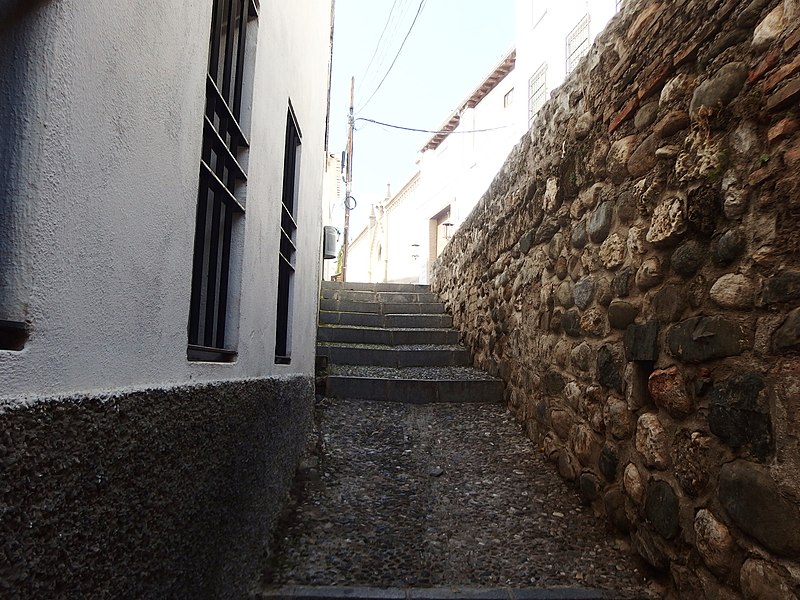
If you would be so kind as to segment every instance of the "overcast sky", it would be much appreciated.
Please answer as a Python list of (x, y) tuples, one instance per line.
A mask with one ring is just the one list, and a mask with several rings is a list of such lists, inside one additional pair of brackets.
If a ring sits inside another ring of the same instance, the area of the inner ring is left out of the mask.
[[(347, 120), (351, 76), (355, 77), (355, 96), (356, 116), (408, 127), (435, 130), (513, 46), (515, 0), (335, 0), (334, 52), (331, 95), (330, 152), (340, 154), (346, 146)], [(384, 198), (388, 182), (395, 193), (413, 175), (418, 151), (430, 138), (430, 134), (405, 132), (358, 120), (354, 139), (353, 194), (359, 204), (351, 214), (351, 237), (366, 223), (370, 204)], [(398, 57), (398, 50), (410, 28), (410, 33)], [(421, 5), (414, 28), (410, 27)]]

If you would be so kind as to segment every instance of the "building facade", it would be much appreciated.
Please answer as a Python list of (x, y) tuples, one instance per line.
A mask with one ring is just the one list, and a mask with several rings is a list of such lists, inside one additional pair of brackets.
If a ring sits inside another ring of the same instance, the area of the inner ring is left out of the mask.
[[(323, 226), (336, 227), (336, 208), (342, 201), (343, 184), (342, 175), (342, 160), (334, 153), (328, 153), (326, 160), (326, 167), (322, 197), (323, 215)], [(329, 280), (338, 272), (338, 260), (332, 259), (323, 260), (323, 280)], [(337, 227), (336, 230), (338, 239), (340, 237), (339, 230)]]
[(515, 70), (515, 94), (519, 100), (515, 106), (515, 122), (520, 135), (529, 130), (538, 111), (554, 91), (588, 52), (594, 40), (621, 7), (622, 0), (517, 0), (516, 15), (516, 42), (517, 58)]
[[(535, 126), (534, 118), (549, 96), (588, 52), (595, 38), (620, 8), (620, 0), (518, 0), (516, 12), (516, 48), (507, 54), (445, 120), (421, 150), (417, 159), (418, 171), (395, 197), (385, 204), (385, 213), (378, 206), (378, 228), (384, 229), (385, 244), (375, 245), (370, 224), (354, 239), (350, 253), (349, 277), (372, 281), (427, 282), (430, 266), (488, 188), (515, 144)], [(384, 269), (374, 269), (378, 251), (386, 264)]]
[(6, 520), (4, 532), (12, 588), (46, 598), (61, 589), (68, 595), (158, 597), (240, 597), (255, 575), (311, 421), (323, 183), (332, 9), (328, 1), (202, 0), (174, 3), (158, 0), (116, 3), (111, 11), (99, 1), (13, 2), (0, 34), (0, 118), (11, 126), (0, 135), (2, 160), (0, 230), (0, 426), (5, 436)]
[(419, 164), (423, 184), (416, 213), (426, 216), (427, 223), (421, 225), (422, 257), (425, 263), (424, 276), (426, 282), (429, 267), (436, 258), (461, 222), (468, 216), (502, 165), (511, 147), (519, 140), (520, 134), (514, 120), (516, 51), (512, 50), (487, 74), (442, 125), (421, 150)]
[[(480, 198), (518, 136), (513, 125), (513, 74), (515, 53), (512, 49), (446, 119), (419, 153), (417, 164), (418, 170), (395, 195), (388, 197), (383, 205), (373, 208), (374, 218), (353, 240), (348, 267), (349, 279), (369, 277), (368, 281), (427, 282), (428, 265), (435, 259), (460, 221), (466, 217)], [(384, 242), (377, 244), (370, 232), (378, 230)], [(378, 262), (386, 263), (381, 269), (373, 267)]]

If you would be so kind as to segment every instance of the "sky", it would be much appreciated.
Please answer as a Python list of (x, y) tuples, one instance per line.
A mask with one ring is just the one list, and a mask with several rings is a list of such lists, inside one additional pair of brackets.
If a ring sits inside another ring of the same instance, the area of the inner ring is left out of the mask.
[[(355, 78), (355, 116), (412, 128), (436, 130), (514, 45), (515, 26), (514, 22), (515, 0), (335, 0), (334, 44), (332, 73), (329, 151), (340, 156), (346, 145), (351, 76)], [(408, 132), (357, 120), (354, 141), (352, 194), (358, 205), (351, 213), (351, 239), (366, 224), (371, 203), (379, 202), (386, 196), (388, 183), (395, 194), (415, 172), (418, 152), (432, 134)], [(343, 226), (343, 209), (334, 215), (334, 225)]]

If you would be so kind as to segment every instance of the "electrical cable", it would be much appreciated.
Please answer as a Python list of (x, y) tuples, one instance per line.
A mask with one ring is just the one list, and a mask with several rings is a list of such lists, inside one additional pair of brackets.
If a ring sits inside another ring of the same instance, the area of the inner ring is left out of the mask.
[(381, 42), (387, 30), (388, 26), (391, 21), (396, 6), (399, 0), (394, 0), (391, 8), (386, 22), (380, 35), (374, 51), (364, 71), (359, 79), (363, 79), (366, 75), (372, 65), (380, 47)]
[(359, 112), (364, 109), (379, 90), (391, 71), (397, 60), (407, 40), (408, 39), (427, 0), (421, 0), (419, 7), (415, 16), (391, 64), (376, 88), (369, 97), (366, 102), (361, 105), (356, 112)]
[(387, 24), (382, 46), (378, 47), (375, 58), (370, 69), (366, 70), (363, 76), (363, 81), (358, 81), (358, 87), (359, 97), (366, 97), (366, 94), (360, 94), (361, 90), (371, 90), (379, 77), (384, 73), (394, 51), (403, 35), (401, 28), (409, 15), (409, 9), (413, 10), (411, 5), (416, 0), (397, 0), (398, 4), (395, 13)]
[(409, 127), (391, 124), (367, 118), (358, 117), (353, 121), (363, 121), (387, 127), (406, 131), (436, 134), (460, 134), (479, 133), (499, 130), (507, 128), (509, 126), (502, 126), (491, 128), (458, 131), (454, 130), (433, 130)]
[[(372, 70), (367, 72), (364, 83), (360, 89), (367, 90), (372, 89), (365, 102), (361, 102), (357, 109), (357, 113), (362, 111), (379, 91), (395, 65), (418, 19), (428, 0), (421, 0), (407, 30), (403, 33), (402, 29), (407, 23), (413, 9), (412, 4), (414, 0), (402, 0), (397, 13), (397, 17), (389, 29), (384, 46), (379, 53)], [(359, 97), (365, 97), (368, 93), (359, 93)], [(396, 46), (398, 51), (393, 51)], [(399, 46), (396, 45), (399, 39)]]

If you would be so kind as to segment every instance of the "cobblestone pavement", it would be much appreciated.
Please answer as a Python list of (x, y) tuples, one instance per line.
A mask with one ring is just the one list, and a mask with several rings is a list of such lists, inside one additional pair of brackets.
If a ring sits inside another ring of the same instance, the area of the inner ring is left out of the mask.
[(612, 598), (659, 597), (659, 585), (647, 582), (640, 563), (632, 557), (625, 542), (616, 539), (579, 499), (525, 436), (502, 405), (434, 404), (424, 405), (325, 399), (317, 409), (318, 453), (304, 468), (285, 520), (274, 544), (264, 583), (314, 585), (363, 585), (405, 587), (464, 586), (487, 587), (582, 587), (606, 590)]

